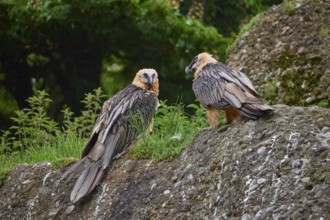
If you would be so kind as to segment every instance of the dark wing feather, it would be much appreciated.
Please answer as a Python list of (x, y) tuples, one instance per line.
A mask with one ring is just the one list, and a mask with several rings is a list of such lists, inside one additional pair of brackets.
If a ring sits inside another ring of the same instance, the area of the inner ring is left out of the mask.
[(229, 80), (227, 81), (235, 83), (236, 85), (240, 85), (245, 88), (244, 89), (249, 91), (251, 93), (258, 96), (256, 91), (252, 83), (245, 74), (237, 70), (231, 68), (219, 62), (220, 63), (213, 64), (215, 65), (215, 69), (218, 69), (216, 70), (224, 75), (223, 73), (225, 73), (230, 77), (226, 79)]
[(273, 109), (264, 102), (257, 93), (251, 82), (244, 73), (240, 72), (222, 64), (223, 63), (210, 63), (203, 67), (201, 71), (198, 73), (198, 77), (193, 82), (193, 90), (197, 98), (204, 107), (211, 106), (220, 109), (224, 109), (231, 106), (238, 110), (242, 115), (252, 119), (256, 119), (272, 110)]
[[(151, 122), (158, 104), (158, 99), (155, 93), (141, 89), (133, 85), (130, 85), (109, 100), (104, 103), (101, 113), (96, 122), (91, 136), (83, 152), (83, 158), (64, 173), (61, 179), (68, 177), (72, 178), (72, 173), (76, 173), (80, 169), (84, 169), (83, 170), (76, 182), (70, 197), (73, 202), (77, 201), (88, 194), (97, 186), (111, 162), (113, 158), (122, 153), (138, 136), (140, 134), (145, 131)], [(135, 125), (136, 121), (143, 127), (139, 127)]]
[(219, 78), (220, 79), (215, 79), (211, 76), (206, 76), (208, 77), (200, 77), (193, 82), (193, 90), (197, 98), (204, 107), (210, 106), (216, 103), (219, 103), (223, 98), (225, 90), (225, 83), (223, 79)]

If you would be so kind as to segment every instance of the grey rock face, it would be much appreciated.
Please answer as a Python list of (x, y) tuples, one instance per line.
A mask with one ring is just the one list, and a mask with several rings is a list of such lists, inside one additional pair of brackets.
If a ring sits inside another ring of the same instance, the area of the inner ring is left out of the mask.
[[(288, 1), (284, 4), (272, 7), (269, 11), (262, 15), (252, 28), (238, 39), (235, 45), (229, 54), (227, 62), (229, 66), (241, 70), (246, 73), (257, 88), (272, 104), (305, 105), (316, 104), (322, 101), (330, 101), (330, 24), (329, 20), (330, 14), (330, 1), (322, 0), (300, 0), (298, 1)], [(287, 4), (291, 4), (289, 10)]]
[[(73, 183), (59, 183), (58, 180), (66, 168), (51, 170), (50, 164), (44, 163), (33, 165), (19, 165), (10, 172), (5, 183), (0, 189), (0, 219), (168, 219), (288, 219), (330, 219), (330, 109), (316, 107), (296, 109), (283, 105), (276, 105), (274, 115), (255, 121), (242, 119), (227, 128), (205, 129), (200, 132), (189, 146), (176, 158), (171, 161), (157, 163), (147, 160), (131, 160), (127, 155), (115, 161), (100, 185), (92, 194), (79, 203), (72, 205), (68, 199)], [(323, 124), (318, 123), (319, 118), (323, 118)], [(127, 167), (128, 162), (135, 165)]]

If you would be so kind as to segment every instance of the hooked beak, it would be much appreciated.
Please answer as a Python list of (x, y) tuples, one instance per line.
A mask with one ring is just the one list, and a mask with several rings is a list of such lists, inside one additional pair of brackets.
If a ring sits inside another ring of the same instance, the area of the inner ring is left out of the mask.
[(196, 66), (197, 62), (196, 57), (185, 69), (186, 74), (188, 74), (188, 73), (196, 68)]
[(191, 69), (190, 65), (185, 68), (185, 73), (188, 74), (191, 70)]
[(194, 69), (194, 64), (196, 64), (192, 62), (190, 65), (185, 68), (185, 70), (186, 74), (187, 74)]
[(152, 77), (148, 76), (147, 80), (148, 84), (153, 85), (155, 82), (156, 81), (155, 76), (150, 76)]

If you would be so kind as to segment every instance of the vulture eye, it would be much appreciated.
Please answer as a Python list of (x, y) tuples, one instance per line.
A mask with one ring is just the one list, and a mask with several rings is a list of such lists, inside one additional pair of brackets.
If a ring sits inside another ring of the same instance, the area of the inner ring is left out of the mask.
[(143, 77), (147, 78), (148, 76), (148, 74), (147, 73), (143, 73)]
[(198, 56), (197, 56), (193, 59), (192, 63), (196, 63), (198, 60)]
[(155, 74), (152, 74), (153, 79), (155, 76)]

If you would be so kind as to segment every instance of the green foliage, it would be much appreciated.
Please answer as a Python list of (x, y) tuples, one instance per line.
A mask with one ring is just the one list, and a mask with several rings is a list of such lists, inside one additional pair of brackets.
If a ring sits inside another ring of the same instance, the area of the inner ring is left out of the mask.
[(279, 87), (277, 84), (276, 78), (272, 80), (264, 80), (264, 82), (258, 91), (260, 95), (272, 104), (272, 101), (274, 101), (278, 95), (278, 91)]
[(230, 42), (229, 38), (222, 37), (214, 27), (206, 26), (200, 21), (187, 19), (174, 7), (166, 0), (148, 0), (142, 1), (132, 0), (112, 1), (106, 0), (90, 1), (66, 0), (28, 1), (22, 0), (14, 1), (0, 0), (0, 8), (2, 12), (0, 16), (1, 29), (0, 34), (0, 73), (4, 75), (5, 82), (1, 82), (10, 95), (16, 99), (20, 107), (26, 107), (25, 99), (33, 94), (31, 79), (38, 83), (37, 89), (43, 89), (51, 92), (50, 96), (54, 101), (51, 106), (52, 116), (57, 117), (64, 105), (69, 102), (73, 112), (77, 113), (83, 106), (78, 102), (83, 98), (82, 94), (87, 93), (101, 83), (107, 92), (113, 95), (130, 82), (138, 69), (146, 67), (155, 68), (159, 73), (161, 80), (160, 88), (162, 92), (161, 98), (175, 101), (177, 94), (185, 93), (183, 102), (191, 102), (194, 98), (190, 88), (191, 84), (185, 77), (184, 68), (197, 53), (205, 51), (218, 55), (224, 60), (226, 45)]
[[(322, 73), (317, 69), (319, 64), (323, 60), (319, 57), (310, 58), (303, 54), (298, 54), (288, 49), (283, 51), (280, 55), (274, 57), (269, 61), (269, 65), (274, 71), (280, 69), (283, 71), (280, 76), (276, 80), (280, 83), (281, 87), (279, 89), (286, 91), (284, 92), (278, 91), (283, 94), (283, 100), (285, 104), (292, 105), (306, 105), (306, 94), (313, 94), (314, 90), (317, 86), (317, 83)], [(312, 68), (306, 70), (299, 68), (295, 68), (301, 66), (306, 65), (308, 62)], [(316, 104), (321, 99), (317, 97), (313, 102), (308, 104)]]
[(1, 186), (5, 180), (8, 173), (19, 161), (13, 159), (8, 157), (9, 156), (1, 155), (0, 153), (0, 165), (1, 163), (0, 172), (0, 188)]
[[(232, 42), (232, 33), (238, 31), (241, 21), (264, 9), (265, 1), (255, 0), (247, 0), (205, 1), (205, 16), (203, 20), (187, 19), (180, 10), (171, 6), (168, 0), (148, 0), (142, 1), (134, 0), (112, 1), (104, 0), (90, 1), (64, 0), (30, 1), (20, 0), (16, 1), (0, 0), (0, 23), (2, 27), (0, 31), (0, 112), (1, 119), (9, 116), (19, 106), (24, 108), (15, 112), (12, 118), (14, 124), (9, 130), (3, 131), (0, 140), (0, 159), (2, 166), (0, 170), (0, 177), (16, 163), (26, 162), (30, 163), (49, 160), (58, 166), (73, 161), (67, 157), (78, 158), (101, 107), (103, 96), (100, 88), (91, 94), (87, 94), (82, 104), (85, 108), (77, 118), (73, 112), (79, 112), (82, 107), (78, 104), (83, 94), (95, 87), (100, 81), (107, 93), (114, 94), (130, 82), (139, 68), (148, 67), (154, 68), (158, 71), (160, 78), (161, 99), (176, 100), (178, 94), (184, 94), (184, 103), (191, 103), (195, 97), (191, 91), (191, 83), (184, 74), (184, 68), (198, 52), (206, 51), (218, 56), (224, 62), (226, 46)], [(204, 113), (205, 109), (195, 104), (187, 106), (196, 112), (193, 116), (184, 113), (182, 104), (175, 106), (168, 106), (164, 102), (155, 120), (155, 128), (153, 133), (144, 137), (137, 148), (132, 154), (138, 157), (149, 157), (159, 160), (171, 158), (179, 153), (199, 129), (208, 126)], [(59, 126), (50, 116), (56, 116), (67, 102), (72, 108), (63, 110), (64, 117), (63, 126)], [(255, 21), (251, 21), (245, 29), (250, 29)], [(24, 101), (32, 95), (34, 90), (36, 95)], [(52, 91), (50, 96), (45, 91)], [(229, 37), (224, 37), (218, 31), (222, 33)]]
[(227, 47), (226, 51), (227, 55), (228, 55), (235, 46), (236, 45), (238, 40), (242, 37), (242, 35), (248, 31), (253, 27), (257, 20), (259, 20), (259, 19), (263, 13), (260, 13), (251, 18), (249, 22), (242, 27), (239, 32), (236, 36), (235, 39), (232, 44)]
[(68, 158), (63, 158), (57, 159), (52, 162), (52, 169), (57, 169), (63, 167), (69, 166), (69, 165), (74, 163), (78, 161), (77, 157), (74, 158), (72, 157)]
[(217, 28), (218, 32), (225, 36), (233, 37), (238, 33), (242, 25), (252, 17), (260, 13), (265, 11), (272, 5), (276, 4), (280, 4), (283, 0), (206, 0), (186, 0), (180, 2), (180, 9), (181, 13), (185, 14), (189, 14), (192, 10), (196, 11), (203, 16), (201, 19), (205, 24), (213, 26)]
[(183, 104), (167, 105), (166, 102), (162, 102), (157, 112), (154, 122), (154, 128), (152, 134), (147, 134), (145, 133), (141, 139), (133, 149), (131, 152), (131, 157), (144, 158), (150, 158), (156, 161), (171, 159), (177, 156), (192, 140), (195, 135), (200, 129), (208, 126), (204, 113), (205, 109), (200, 106), (192, 103), (188, 108), (193, 108), (196, 112), (195, 116), (190, 116), (185, 113)]
[[(18, 109), (17, 103), (13, 97), (4, 87), (0, 85), (0, 118), (3, 118), (8, 119), (16, 109)], [(1, 80), (1, 73), (0, 75), (0, 82)], [(3, 75), (4, 77), (4, 74)]]
[(263, 13), (260, 13), (254, 16), (254, 17), (250, 19), (250, 21), (241, 28), (238, 35), (239, 36), (243, 35), (244, 33), (248, 31), (253, 27), (256, 22), (260, 17)]
[(283, 10), (288, 13), (292, 11), (296, 8), (296, 4), (295, 0), (284, 0), (282, 6)]
[[(84, 137), (86, 138), (88, 137), (90, 132), (93, 128), (96, 118), (102, 107), (101, 103), (103, 103), (104, 99), (107, 97), (103, 92), (101, 88), (99, 88), (94, 90), (94, 93), (90, 93), (86, 94), (85, 99), (81, 102), (85, 104), (84, 105), (85, 110), (83, 112), (82, 110), (82, 115), (76, 118), (75, 119), (75, 123), (74, 121), (73, 125), (77, 124), (79, 126), (75, 129), (80, 131), (80, 137)], [(68, 128), (73, 126), (66, 123), (67, 127)], [(67, 118), (73, 114), (69, 114), (65, 116)], [(84, 122), (80, 124), (79, 123), (79, 122)]]
[[(102, 65), (106, 65), (102, 74), (102, 85), (110, 94), (114, 94), (125, 85), (131, 81), (137, 70), (135, 62), (141, 67), (150, 67), (154, 68), (158, 71), (160, 78), (160, 87), (162, 99), (167, 99), (174, 102), (179, 94), (185, 93), (184, 98), (185, 103), (193, 101), (194, 97), (191, 91), (191, 82), (187, 80), (184, 73), (184, 69), (195, 55), (203, 51), (207, 51), (220, 56), (223, 61), (225, 57), (225, 49), (230, 40), (219, 34), (215, 28), (204, 26), (200, 21), (192, 19), (187, 19), (179, 14), (178, 10), (170, 6), (167, 1), (145, 1), (141, 4), (141, 10), (142, 16), (135, 18), (136, 27), (129, 32), (134, 36), (127, 44), (121, 54), (115, 55), (106, 60)], [(129, 56), (134, 58), (134, 63), (129, 60)], [(108, 82), (116, 82), (115, 86)], [(124, 74), (130, 77), (123, 77)]]
[(324, 182), (328, 184), (330, 184), (330, 172), (326, 172), (325, 175), (325, 177)]
[(35, 95), (27, 99), (27, 101), (29, 104), (29, 108), (24, 109), (15, 111), (15, 116), (11, 118), (15, 124), (9, 128), (18, 139), (12, 142), (12, 148), (7, 150), (11, 151), (10, 152), (18, 150), (22, 151), (24, 148), (28, 148), (40, 145), (51, 141), (53, 135), (57, 130), (57, 123), (49, 117), (47, 115), (46, 111), (48, 104), (52, 101), (48, 98), (48, 94), (44, 91), (37, 91)]
[[(7, 172), (15, 165), (19, 163), (36, 163), (42, 161), (50, 161), (54, 168), (70, 164), (80, 157), (83, 148), (94, 123), (95, 117), (99, 113), (104, 95), (101, 89), (96, 89), (91, 93), (87, 93), (83, 102), (85, 106), (81, 116), (74, 117), (73, 113), (68, 109), (63, 110), (64, 117), (63, 126), (61, 127), (47, 116), (46, 109), (48, 105), (51, 101), (45, 91), (36, 91), (34, 96), (28, 98), (29, 108), (18, 110), (12, 119), (16, 124), (9, 130), (3, 131), (0, 140), (1, 145), (0, 150), (0, 161), (2, 165), (0, 169), (0, 183), (5, 177)], [(186, 107), (195, 112), (194, 116), (185, 113), (183, 104), (167, 105), (165, 101), (161, 101), (161, 105), (157, 111), (154, 123), (154, 128), (152, 134), (143, 133), (137, 145), (130, 154), (134, 157), (143, 158), (151, 158), (156, 161), (164, 160), (173, 158), (179, 154), (188, 144), (199, 130), (208, 126), (208, 123), (205, 116), (205, 108), (198, 104), (191, 104)], [(136, 128), (145, 131), (146, 125), (141, 123), (139, 115), (132, 115), (132, 126), (140, 126)], [(224, 118), (222, 118), (222, 123), (224, 123)]]
[(32, 96), (34, 90), (45, 90), (50, 92), (50, 96), (54, 101), (49, 107), (48, 111), (52, 117), (57, 118), (66, 103), (70, 103), (71, 111), (78, 113), (82, 107), (81, 100), (84, 94), (101, 84), (107, 93), (113, 95), (130, 82), (138, 69), (146, 67), (155, 68), (160, 76), (161, 99), (175, 101), (178, 94), (183, 94), (183, 103), (191, 103), (195, 98), (191, 90), (191, 83), (184, 74), (184, 68), (196, 54), (205, 51), (213, 54), (224, 62), (226, 57), (225, 49), (232, 41), (234, 33), (237, 33), (242, 22), (280, 0), (212, 0), (208, 1), (195, 0), (203, 4), (204, 16), (202, 20), (190, 19), (185, 16), (193, 0), (182, 1), (179, 8), (172, 6), (169, 0), (146, 0), (142, 1), (132, 0), (113, 1), (105, 0), (89, 1), (65, 0), (61, 1), (55, 0), (40, 1), (36, 0), (20, 0), (16, 1), (0, 0), (0, 25), (0, 98), (0, 113), (1, 121), (16, 109), (27, 107), (26, 98)]
[(85, 107), (80, 117), (73, 117), (73, 113), (68, 109), (63, 110), (64, 116), (63, 127), (60, 128), (58, 124), (48, 116), (46, 110), (48, 105), (51, 101), (45, 91), (36, 91), (35, 95), (27, 99), (29, 107), (21, 110), (17, 110), (12, 118), (14, 124), (9, 130), (1, 131), (0, 145), (0, 158), (2, 166), (0, 169), (0, 183), (2, 177), (5, 177), (6, 172), (10, 170), (12, 166), (18, 163), (35, 163), (46, 160), (52, 162), (56, 166), (72, 162), (73, 159), (66, 158), (79, 158), (88, 136), (92, 129), (95, 119), (99, 112), (105, 96), (99, 87), (92, 93), (88, 93), (83, 101)]
[(323, 107), (326, 108), (330, 106), (330, 104), (328, 100), (322, 100), (317, 104), (319, 107)]

